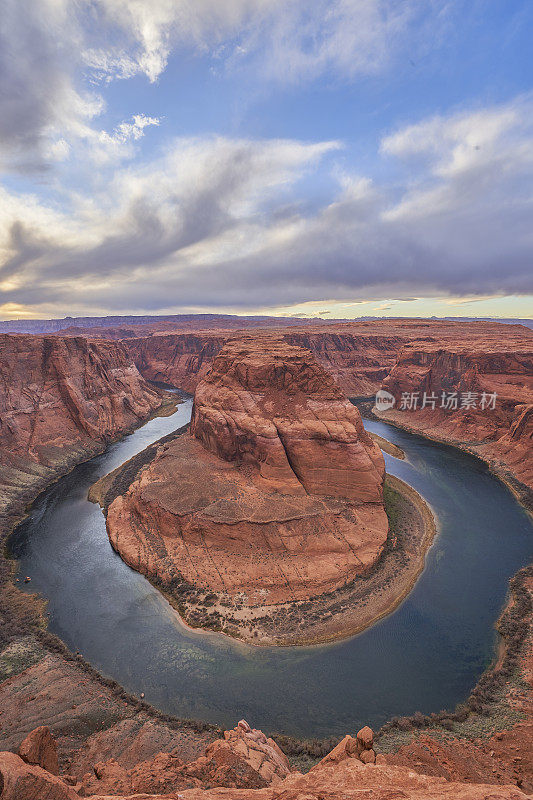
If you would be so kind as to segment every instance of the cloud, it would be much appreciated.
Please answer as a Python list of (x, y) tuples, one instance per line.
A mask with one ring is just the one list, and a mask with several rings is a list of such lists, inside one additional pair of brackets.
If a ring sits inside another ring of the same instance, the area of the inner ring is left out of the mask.
[[(446, 14), (435, 14), (433, 0), (316, 0), (312, 6), (301, 0), (108, 0), (4, 0), (0, 33), (0, 74), (2, 87), (0, 125), (0, 168), (26, 172), (43, 171), (76, 149), (76, 160), (93, 158), (101, 164), (116, 157), (117, 135), (100, 131), (96, 121), (105, 109), (105, 87), (110, 81), (142, 75), (153, 84), (161, 76), (173, 51), (206, 55), (223, 70), (239, 70), (261, 81), (289, 83), (310, 80), (324, 73), (350, 80), (385, 70), (401, 53), (425, 47), (424, 18), (430, 18), (437, 27)], [(120, 150), (121, 157), (131, 156), (132, 147)], [(109, 144), (107, 160), (104, 154), (104, 144)]]
[(242, 32), (230, 58), (230, 64), (234, 66), (240, 62), (255, 64), (264, 77), (284, 83), (292, 83), (310, 80), (324, 73), (351, 80), (362, 75), (377, 74), (390, 65), (407, 43), (409, 27), (415, 20), (419, 22), (432, 3), (407, 0), (399, 4), (393, 0), (317, 0), (311, 5), (295, 0), (288, 0), (284, 4), (272, 3), (268, 14), (263, 13), (261, 24), (248, 27)]
[[(533, 171), (532, 98), (520, 97), (503, 106), (425, 120), (384, 137), (381, 148), (382, 159), (408, 160), (403, 186), (378, 183), (368, 176), (342, 174), (332, 161), (341, 146), (336, 142), (309, 143), (290, 140), (236, 140), (214, 137), (175, 140), (162, 157), (142, 166), (119, 167), (103, 190), (71, 195), (69, 209), (61, 211), (30, 196), (16, 197), (5, 191), (0, 204), (0, 229), (6, 232), (0, 243), (5, 259), (0, 271), (1, 303), (61, 305), (63, 309), (106, 309), (117, 312), (138, 309), (157, 311), (180, 307), (247, 308), (286, 306), (312, 301), (402, 297), (407, 298), (440, 295), (478, 297), (492, 295), (533, 293), (533, 231), (531, 227)], [(325, 177), (329, 172), (339, 178), (336, 196), (312, 207), (305, 203), (307, 177)]]

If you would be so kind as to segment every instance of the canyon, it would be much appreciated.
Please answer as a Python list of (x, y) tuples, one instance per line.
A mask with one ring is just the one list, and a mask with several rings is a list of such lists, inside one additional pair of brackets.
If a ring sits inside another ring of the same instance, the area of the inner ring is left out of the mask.
[[(533, 432), (531, 419), (533, 398), (533, 331), (522, 325), (502, 325), (496, 322), (463, 322), (395, 319), (391, 320), (368, 320), (284, 328), (278, 332), (287, 343), (308, 349), (331, 374), (349, 397), (369, 397), (382, 387), (393, 393), (397, 401), (395, 409), (384, 414), (383, 418), (430, 436), (470, 450), (482, 458), (530, 505), (533, 486)], [(213, 359), (232, 332), (211, 330), (197, 333), (152, 333), (149, 337), (136, 336), (122, 340), (142, 374), (150, 379), (178, 386), (191, 393), (209, 369)], [(442, 391), (471, 392), (477, 400), (476, 408), (445, 410), (439, 407)], [(420, 406), (412, 413), (398, 410), (403, 392), (420, 394)], [(480, 409), (481, 392), (497, 395), (496, 407)], [(438, 396), (437, 408), (420, 408), (424, 391)], [(269, 336), (267, 331), (255, 330), (254, 337)]]
[[(356, 513), (371, 505), (370, 548), (359, 551), (371, 565), (383, 546), (383, 524), (375, 526), (375, 517), (383, 515), (379, 493), (380, 458), (336, 389), (318, 398), (304, 386), (298, 416), (312, 405), (339, 403), (356, 433), (348, 462), (371, 479), (344, 484), (348, 497), (323, 499), (339, 476), (339, 465), (326, 454), (310, 449), (288, 408), (278, 409), (281, 433), (264, 437), (264, 419), (248, 383), (254, 376), (231, 371), (231, 358), (222, 353), (222, 366), (206, 377), (223, 350), (244, 346), (231, 341), (244, 335), (268, 343), (273, 334), (286, 362), (292, 348), (307, 349), (349, 397), (370, 397), (380, 386), (395, 394), (452, 392), (497, 393), (496, 408), (391, 410), (379, 414), (398, 425), (467, 449), (487, 461), (527, 506), (533, 485), (532, 333), (521, 326), (417, 320), (368, 321), (330, 325), (287, 325), (279, 330), (227, 330), (214, 320), (209, 330), (192, 320), (188, 330), (175, 330), (172, 319), (150, 331), (132, 321), (120, 327), (76, 329), (53, 336), (0, 335), (0, 422), (2, 531), (5, 536), (31, 499), (48, 483), (155, 413), (169, 398), (147, 381), (157, 381), (198, 393), (191, 430), (162, 445), (155, 458), (108, 506), (125, 496), (132, 503), (148, 500), (158, 525), (161, 521), (160, 494), (150, 497), (150, 485), (167, 482), (167, 503), (175, 470), (195, 463), (201, 471), (189, 474), (196, 487), (203, 475), (202, 512), (223, 495), (225, 506), (209, 516), (209, 525), (235, 528), (235, 509), (238, 525), (263, 524), (262, 518), (249, 520), (248, 496), (261, 490), (266, 498), (282, 489), (293, 505), (277, 509), (283, 521), (307, 504), (309, 517), (319, 518), (318, 505), (353, 507)], [(364, 791), (368, 798), (407, 797), (519, 798), (532, 788), (531, 742), (531, 578), (524, 578), (513, 629), (523, 632), (512, 670), (520, 670), (521, 682), (505, 689), (509, 674), (501, 675), (505, 700), (518, 716), (501, 726), (488, 705), (484, 711), (491, 726), (488, 736), (468, 727), (449, 736), (437, 722), (404, 735), (402, 746), (366, 765), (345, 746), (344, 754), (326, 758), (305, 775), (294, 770), (265, 787), (244, 763), (212, 743), (226, 741), (216, 728), (167, 719), (104, 679), (42, 630), (43, 609), (11, 584), (12, 564), (2, 560), (2, 626), (10, 672), (1, 686), (0, 739), (3, 748), (14, 752), (37, 725), (48, 724), (59, 734), (60, 778), (10, 752), (0, 754), (1, 798), (125, 797), (141, 790), (143, 797), (220, 798), (342, 798)], [(332, 564), (327, 558), (324, 582), (311, 575), (314, 590), (333, 590), (345, 581), (349, 565), (345, 553)], [(278, 602), (287, 600), (287, 587), (262, 570), (255, 572)], [(226, 455), (239, 462), (239, 477), (228, 490)], [(309, 575), (299, 585), (296, 571), (290, 577), (299, 603), (309, 602), (305, 587)], [(164, 782), (169, 774), (178, 780), (187, 774), (188, 788), (173, 788)], [(251, 415), (243, 403), (243, 385), (254, 403)], [(211, 571), (209, 592), (217, 593), (219, 576)], [(131, 557), (137, 569), (141, 553), (136, 541)], [(187, 440), (187, 463), (178, 453)], [(238, 582), (227, 582), (234, 598)]]

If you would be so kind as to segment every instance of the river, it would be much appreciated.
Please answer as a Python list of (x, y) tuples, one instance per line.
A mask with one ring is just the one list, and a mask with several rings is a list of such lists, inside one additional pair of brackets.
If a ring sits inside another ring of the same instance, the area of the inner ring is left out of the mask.
[(192, 400), (185, 401), (172, 416), (156, 418), (54, 484), (37, 499), (27, 519), (17, 529), (10, 541), (11, 553), (20, 561), (20, 574), (33, 578), (25, 589), (41, 593), (48, 601), (49, 629), (103, 673), (167, 713), (196, 718), (231, 727), (243, 716), (256, 728), (308, 737), (343, 734), (367, 723), (376, 729), (392, 716), (452, 708), (466, 697), (494, 656), (497, 637), (493, 626), (506, 600), (509, 578), (533, 557), (533, 525), (508, 489), (480, 461), (455, 449), (423, 439), (381, 422), (365, 421), (365, 426), (404, 449), (406, 461), (386, 455), (387, 470), (413, 486), (430, 504), (438, 517), (439, 533), (427, 555), (425, 569), (410, 595), (393, 613), (356, 637), (331, 645), (306, 648), (254, 648), (215, 634), (196, 634), (184, 628), (174, 610), (144, 577), (127, 567), (110, 547), (100, 507), (87, 501), (87, 491), (94, 482), (151, 443), (189, 421)]

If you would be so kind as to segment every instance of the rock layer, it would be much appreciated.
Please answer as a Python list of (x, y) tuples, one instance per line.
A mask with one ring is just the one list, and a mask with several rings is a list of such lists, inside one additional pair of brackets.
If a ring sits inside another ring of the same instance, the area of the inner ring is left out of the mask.
[(240, 340), (226, 344), (196, 393), (190, 433), (160, 448), (158, 455), (123, 495), (116, 498), (108, 508), (107, 523), (110, 541), (127, 563), (171, 589), (183, 581), (199, 590), (240, 598), (246, 606), (264, 606), (307, 598), (333, 590), (369, 570), (381, 555), (389, 526), (382, 502), (384, 464), (381, 452), (364, 430), (359, 413), (307, 351), (276, 340)]
[(196, 391), (191, 422), (191, 433), (206, 449), (225, 461), (254, 465), (263, 479), (285, 494), (326, 496), (346, 500), (375, 502), (380, 500), (384, 471), (383, 457), (364, 429), (359, 413), (347, 399), (332, 377), (304, 350), (274, 339), (265, 339), (258, 344), (254, 339), (243, 338), (228, 343), (217, 357), (210, 372)]
[(46, 337), (0, 334), (0, 510), (4, 510), (10, 501), (26, 490), (39, 486), (100, 449), (106, 442), (136, 425), (162, 404), (160, 394), (147, 384), (121, 344), (103, 341), (92, 342), (82, 337)]
[[(412, 345), (404, 348), (389, 375), (383, 382), (383, 388), (393, 394), (397, 400), (395, 409), (385, 412), (382, 416), (436, 438), (466, 444), (503, 474), (508, 473), (533, 490), (533, 335), (528, 331), (521, 342), (516, 341), (511, 344), (504, 338), (498, 342), (480, 342), (468, 344), (427, 344), (423, 347)], [(401, 410), (402, 393), (418, 395), (418, 408)], [(443, 408), (442, 393), (446, 396), (457, 392), (457, 407)], [(422, 409), (424, 393), (436, 399), (435, 408), (429, 405)]]

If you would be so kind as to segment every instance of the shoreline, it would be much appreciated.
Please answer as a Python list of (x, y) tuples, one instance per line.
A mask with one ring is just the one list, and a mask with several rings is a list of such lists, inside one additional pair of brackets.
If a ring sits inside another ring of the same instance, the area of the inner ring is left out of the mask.
[(533, 490), (513, 475), (504, 465), (488, 459), (476, 450), (476, 445), (463, 440), (459, 440), (441, 435), (427, 433), (426, 429), (422, 430), (399, 421), (384, 414), (377, 413), (374, 409), (361, 415), (364, 417), (385, 423), (411, 434), (417, 435), (426, 440), (452, 447), (467, 453), (487, 466), (490, 472), (506, 486), (529, 516), (533, 519)]
[[(28, 517), (34, 505), (45, 492), (81, 465), (104, 453), (109, 446), (133, 433), (153, 419), (175, 413), (177, 406), (183, 402), (181, 395), (168, 392), (162, 396), (160, 406), (144, 419), (102, 442), (95, 441), (93, 445), (83, 448), (83, 453), (74, 453), (62, 463), (50, 468), (50, 475), (37, 477), (32, 485), (21, 488), (20, 492), (6, 499), (5, 506), (0, 512), (0, 570), (0, 612), (10, 611), (9, 623), (4, 622), (1, 644), (10, 640), (10, 630), (14, 624), (18, 628), (25, 628), (27, 624), (26, 618), (29, 613), (33, 617), (30, 629), (24, 631), (25, 636), (34, 633), (34, 625), (39, 631), (47, 627), (46, 618), (46, 601), (37, 594), (21, 592), (15, 578), (19, 562), (9, 554), (9, 541), (17, 529)], [(24, 614), (24, 620), (17, 619), (20, 613)]]
[[(191, 599), (168, 590), (157, 574), (137, 564), (131, 568), (141, 573), (162, 594), (178, 616), (185, 629), (196, 635), (220, 634), (238, 642), (256, 647), (301, 647), (323, 645), (355, 636), (395, 610), (409, 594), (425, 567), (426, 554), (438, 531), (434, 512), (414, 488), (392, 475), (386, 475), (384, 489), (385, 506), (389, 517), (389, 532), (384, 551), (376, 564), (366, 575), (355, 577), (343, 586), (313, 598), (276, 604), (238, 607), (233, 599), (223, 597), (206, 612), (201, 609), (201, 603), (193, 593)], [(100, 480), (89, 489), (89, 499), (100, 504), (105, 517), (109, 506), (119, 494), (123, 494), (157, 452), (161, 439)], [(180, 429), (165, 437), (165, 441), (177, 438), (184, 430)], [(194, 616), (201, 613), (204, 617), (195, 625)]]

